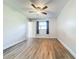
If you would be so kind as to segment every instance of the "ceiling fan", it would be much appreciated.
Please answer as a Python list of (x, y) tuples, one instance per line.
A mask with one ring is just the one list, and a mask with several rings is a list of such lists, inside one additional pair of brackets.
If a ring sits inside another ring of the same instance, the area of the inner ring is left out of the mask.
[(44, 10), (48, 8), (48, 6), (45, 6), (41, 8), (40, 6), (36, 6), (33, 4), (31, 4), (31, 6), (41, 13), (45, 15), (47, 15), (47, 13), (42, 11), (44, 11)]

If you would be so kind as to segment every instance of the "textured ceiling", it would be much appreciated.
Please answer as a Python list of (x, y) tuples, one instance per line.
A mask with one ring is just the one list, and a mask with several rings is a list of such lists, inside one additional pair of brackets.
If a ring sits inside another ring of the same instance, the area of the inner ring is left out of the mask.
[[(12, 8), (13, 8), (18, 11), (22, 13), (28, 17), (29, 18), (45, 18), (48, 17), (46, 18), (53, 17), (57, 17), (61, 11), (62, 9), (66, 4), (69, 0), (4, 0), (4, 4), (6, 4)], [(47, 12), (47, 15), (41, 14), (35, 13), (37, 12), (29, 13), (29, 11), (34, 11), (34, 8), (30, 5), (33, 3), (36, 5), (42, 5), (43, 6), (47, 5), (49, 7), (44, 11)]]

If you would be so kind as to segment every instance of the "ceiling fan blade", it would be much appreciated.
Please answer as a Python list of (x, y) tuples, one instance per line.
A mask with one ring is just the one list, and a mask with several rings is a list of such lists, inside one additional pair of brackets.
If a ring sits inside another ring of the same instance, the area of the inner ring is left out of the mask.
[(36, 13), (36, 11), (29, 11), (29, 13)]
[(49, 8), (46, 6), (41, 9), (43, 10)]
[(47, 13), (45, 12), (40, 12), (43, 14), (47, 15)]
[(30, 4), (35, 8), (37, 7), (33, 4)]

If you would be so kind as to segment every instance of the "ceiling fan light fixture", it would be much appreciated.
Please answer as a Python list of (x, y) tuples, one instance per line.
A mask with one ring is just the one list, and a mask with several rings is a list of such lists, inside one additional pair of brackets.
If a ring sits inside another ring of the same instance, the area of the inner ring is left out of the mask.
[(38, 14), (41, 14), (41, 12), (37, 11)]
[(45, 15), (48, 15), (46, 14), (48, 13), (44, 12), (43, 11), (48, 8), (48, 6), (40, 7), (42, 6), (37, 6), (33, 4), (31, 4), (34, 9), (35, 9), (38, 14), (42, 14), (41, 13)]

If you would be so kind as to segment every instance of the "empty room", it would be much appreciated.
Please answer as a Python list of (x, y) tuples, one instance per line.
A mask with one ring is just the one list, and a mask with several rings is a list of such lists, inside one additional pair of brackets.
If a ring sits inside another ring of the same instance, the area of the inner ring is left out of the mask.
[(75, 59), (76, 57), (76, 0), (3, 0), (3, 59)]

